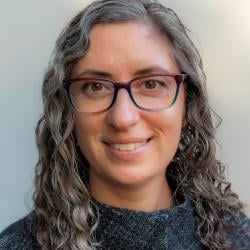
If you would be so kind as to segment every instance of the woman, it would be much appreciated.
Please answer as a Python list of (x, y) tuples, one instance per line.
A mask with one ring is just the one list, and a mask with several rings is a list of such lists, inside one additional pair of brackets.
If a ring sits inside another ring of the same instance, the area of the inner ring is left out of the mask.
[(76, 16), (64, 30), (57, 41), (53, 57), (44, 79), (43, 90), (44, 112), (37, 126), (36, 135), (39, 152), (39, 160), (36, 166), (34, 201), (34, 212), (12, 225), (1, 234), (0, 249), (179, 249), (249, 249), (250, 243), (249, 230), (250, 222), (242, 212), (243, 206), (224, 177), (224, 166), (215, 157), (214, 126), (211, 119), (216, 116), (208, 105), (204, 74), (199, 54), (188, 36), (185, 28), (173, 11), (152, 0), (137, 0), (133, 1), (117, 0), (103, 0), (94, 2)]

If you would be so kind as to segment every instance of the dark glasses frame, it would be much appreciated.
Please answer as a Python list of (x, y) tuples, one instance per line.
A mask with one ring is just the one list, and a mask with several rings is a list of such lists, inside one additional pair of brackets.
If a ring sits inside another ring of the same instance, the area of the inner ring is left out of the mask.
[[(127, 82), (115, 82), (108, 79), (96, 77), (87, 77), (77, 78), (67, 79), (63, 81), (63, 86), (66, 91), (71, 104), (76, 111), (83, 113), (98, 113), (106, 111), (112, 107), (115, 102), (119, 90), (122, 89), (126, 89), (134, 105), (139, 108), (143, 110), (152, 111), (158, 111), (170, 108), (176, 101), (179, 92), (180, 84), (186, 79), (188, 75), (184, 73), (176, 74), (167, 74), (163, 73), (165, 74), (149, 74), (141, 76), (134, 78)], [(132, 94), (131, 89), (131, 85), (134, 81), (150, 77), (155, 77), (157, 76), (164, 76), (173, 77), (177, 85), (176, 92), (173, 99), (172, 103), (167, 108), (153, 109), (146, 108), (142, 107), (136, 103)], [(81, 80), (97, 80), (110, 82), (113, 85), (114, 89), (114, 93), (113, 98), (110, 105), (106, 108), (102, 110), (93, 112), (87, 112), (78, 110), (75, 106), (71, 98), (69, 90), (72, 83), (79, 81), (83, 81)]]

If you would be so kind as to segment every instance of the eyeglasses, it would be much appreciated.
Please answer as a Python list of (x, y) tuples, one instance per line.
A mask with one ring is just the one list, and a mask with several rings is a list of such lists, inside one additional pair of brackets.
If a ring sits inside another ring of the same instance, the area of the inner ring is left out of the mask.
[(64, 81), (64, 87), (67, 92), (72, 105), (76, 111), (86, 113), (93, 113), (105, 111), (111, 108), (117, 98), (118, 92), (122, 88), (126, 89), (132, 101), (138, 108), (150, 111), (157, 111), (169, 108), (175, 103), (178, 95), (180, 84), (184, 81), (187, 76), (186, 74), (150, 74), (135, 78), (126, 83), (117, 83), (107, 79), (95, 78), (81, 78), (69, 79)]

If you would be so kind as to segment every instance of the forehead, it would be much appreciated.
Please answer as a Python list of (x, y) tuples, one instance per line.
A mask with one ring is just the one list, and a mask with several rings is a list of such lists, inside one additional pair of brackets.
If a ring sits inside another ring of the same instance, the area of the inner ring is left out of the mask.
[(132, 74), (132, 71), (140, 70), (142, 68), (150, 67), (153, 65), (164, 66), (168, 72), (175, 72), (179, 70), (172, 52), (170, 44), (167, 38), (160, 33), (154, 26), (147, 23), (137, 22), (128, 22), (126, 23), (98, 24), (93, 27), (89, 34), (90, 42), (90, 46), (84, 57), (77, 60), (73, 68), (73, 73), (78, 71), (87, 67), (105, 70), (114, 74), (118, 74), (125, 71), (128, 73)]

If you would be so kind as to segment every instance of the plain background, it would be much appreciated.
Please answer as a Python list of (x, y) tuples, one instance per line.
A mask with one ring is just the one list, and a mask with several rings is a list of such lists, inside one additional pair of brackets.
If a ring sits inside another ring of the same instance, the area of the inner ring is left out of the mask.
[[(0, 1), (0, 117), (0, 231), (9, 224), (28, 213), (32, 207), (33, 171), (37, 158), (34, 134), (36, 123), (42, 111), (41, 90), (42, 79), (57, 37), (62, 29), (71, 18), (90, 1), (78, 0), (26, 0), (22, 1)], [(218, 155), (228, 166), (226, 174), (233, 188), (244, 202), (250, 204), (250, 168), (249, 164), (250, 132), (250, 84), (249, 77), (250, 55), (250, 0), (236, 0), (191, 0), (187, 1), (179, 0), (162, 1), (169, 7), (175, 10), (183, 22), (192, 32), (192, 37), (201, 53), (208, 80), (207, 84), (211, 105), (224, 120), (217, 132), (217, 138), (223, 149), (218, 148)]]

